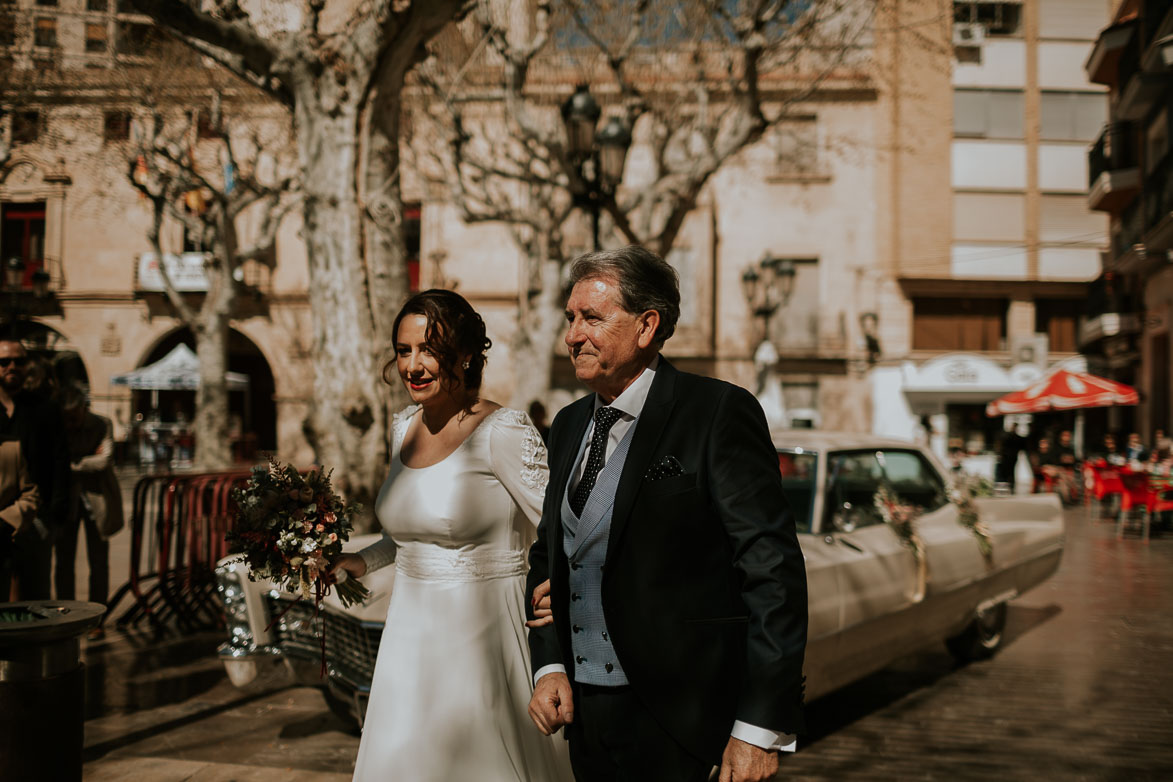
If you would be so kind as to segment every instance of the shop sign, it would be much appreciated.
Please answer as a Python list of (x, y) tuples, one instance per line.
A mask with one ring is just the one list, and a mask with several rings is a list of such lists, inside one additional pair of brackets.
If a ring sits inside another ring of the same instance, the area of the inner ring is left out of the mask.
[(956, 390), (1013, 389), (1019, 386), (1007, 371), (994, 362), (984, 357), (970, 354), (952, 354), (930, 360), (918, 368), (910, 366), (905, 368), (904, 387), (906, 391), (937, 390)]
[[(163, 261), (167, 275), (176, 291), (183, 292), (207, 292), (208, 282), (205, 270), (207, 254), (198, 252), (178, 254), (164, 253)], [(160, 270), (155, 252), (146, 252), (138, 258), (137, 289), (141, 291), (153, 291), (162, 292), (166, 290), (163, 275)]]

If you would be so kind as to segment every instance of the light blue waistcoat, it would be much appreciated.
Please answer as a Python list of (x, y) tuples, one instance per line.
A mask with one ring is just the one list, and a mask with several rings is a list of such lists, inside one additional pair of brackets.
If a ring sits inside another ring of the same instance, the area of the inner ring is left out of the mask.
[[(564, 549), (570, 564), (569, 583), (570, 591), (569, 614), (576, 681), (601, 686), (624, 686), (628, 681), (615, 653), (605, 621), (601, 596), (601, 587), (616, 492), (633, 435), (638, 424), (637, 418), (598, 475), (580, 518), (576, 517), (569, 503), (569, 488), (579, 470), (574, 469), (562, 494), (561, 515), (564, 532)], [(585, 435), (574, 464), (580, 465), (590, 441)]]

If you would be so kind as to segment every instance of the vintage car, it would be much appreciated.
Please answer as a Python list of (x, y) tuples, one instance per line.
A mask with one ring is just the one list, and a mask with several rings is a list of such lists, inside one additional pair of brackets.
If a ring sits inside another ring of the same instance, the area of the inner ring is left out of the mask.
[[(958, 506), (949, 500), (950, 476), (927, 450), (908, 442), (881, 440), (870, 436), (801, 430), (775, 432), (782, 485), (796, 517), (808, 575), (810, 624), (806, 662), (807, 698), (814, 698), (885, 667), (896, 658), (943, 639), (961, 661), (991, 656), (1001, 644), (1008, 602), (1051, 576), (1059, 566), (1063, 545), (1061, 505), (1054, 495), (976, 499), (979, 519), (988, 532), (993, 554), (984, 556), (973, 531), (960, 523)], [(324, 685), (332, 705), (361, 721), (394, 577), (394, 568), (386, 568), (363, 579), (373, 593), (365, 606), (345, 612), (332, 596), (323, 606), (328, 656), (327, 676), (320, 678), (321, 647), (312, 625), (313, 606), (262, 583), (249, 582), (242, 564), (226, 561), (217, 570), (231, 638), (219, 651), (232, 680), (241, 687), (258, 678), (266, 658), (283, 660), (302, 680)], [(875, 498), (883, 485), (905, 506), (918, 508), (915, 529), (925, 548), (920, 561), (878, 512)], [(366, 545), (375, 536), (361, 536), (349, 543), (350, 551)]]

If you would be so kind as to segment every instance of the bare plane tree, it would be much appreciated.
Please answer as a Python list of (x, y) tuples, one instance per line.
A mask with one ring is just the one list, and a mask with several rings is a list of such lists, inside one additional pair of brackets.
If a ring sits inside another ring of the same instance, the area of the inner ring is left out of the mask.
[[(130, 146), (127, 173), (130, 182), (151, 204), (153, 218), (148, 233), (169, 302), (178, 318), (193, 334), (200, 363), (200, 383), (196, 397), (194, 431), (196, 444), (195, 463), (200, 469), (223, 469), (232, 463), (228, 432), (228, 400), (227, 365), (230, 322), (244, 287), (244, 265), (250, 261), (274, 266), (277, 232), (283, 219), (299, 202), (292, 162), (281, 162), (289, 143), (282, 133), (267, 137), (256, 124), (226, 117), (217, 93), (200, 128), (199, 112), (157, 112), (146, 122), (136, 122), (139, 144)], [(168, 221), (176, 221), (205, 253), (204, 265), (207, 287), (197, 307), (175, 284), (165, 262), (164, 225)], [(247, 215), (255, 227), (242, 233), (240, 222)], [(210, 139), (198, 142), (201, 130)]]
[(355, 498), (370, 501), (386, 472), (390, 397), (381, 380), (382, 361), (390, 354), (391, 321), (408, 288), (398, 171), (401, 86), (407, 73), (425, 53), (425, 42), (467, 10), (468, 0), (311, 0), (302, 3), (267, 0), (246, 4), (231, 0), (132, 0), (134, 6), (192, 47), (281, 101), (292, 113), (304, 199), (304, 232), (310, 268), (309, 292), (313, 316), (314, 403), (306, 429), (319, 461), (336, 469), (339, 486)]
[(480, 0), (463, 59), (453, 55), (453, 46), (437, 47), (421, 72), (426, 102), (436, 99), (443, 112), (429, 112), (437, 128), (416, 137), (447, 140), (441, 149), (416, 147), (421, 170), (459, 206), (466, 222), (500, 222), (509, 226), (530, 274), (519, 295), (519, 326), (513, 346), (517, 365), (533, 368), (519, 377), (512, 403), (518, 405), (542, 396), (549, 388), (551, 361), (562, 325), (560, 281), (575, 246), (583, 199), (589, 188), (579, 175), (556, 108), (572, 81), (589, 81), (610, 115), (621, 118), (641, 149), (640, 170), (616, 187), (594, 192), (605, 220), (603, 245), (638, 243), (667, 256), (709, 179), (734, 156), (791, 117), (830, 80), (858, 65), (861, 39), (868, 33), (877, 3), (871, 0), (614, 0), (537, 0), (524, 26), (498, 2)]

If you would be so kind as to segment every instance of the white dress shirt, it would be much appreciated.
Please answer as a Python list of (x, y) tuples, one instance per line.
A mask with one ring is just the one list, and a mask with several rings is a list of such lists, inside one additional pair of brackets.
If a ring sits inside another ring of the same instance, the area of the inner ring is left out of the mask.
[[(604, 465), (609, 460), (630, 429), (635, 423), (645, 404), (659, 364), (658, 355), (649, 366), (611, 403), (611, 407), (620, 411), (621, 415), (609, 431), (606, 445)], [(767, 750), (793, 752), (796, 748), (796, 736), (748, 724), (739, 720), (734, 723), (731, 733), (732, 737)], [(573, 473), (573, 479), (568, 489), (571, 493), (581, 479), (586, 467), (588, 446)], [(560, 664), (550, 664), (539, 669), (534, 676), (535, 683), (549, 673), (566, 673), (565, 667)], [(585, 436), (589, 444), (595, 424), (593, 415)], [(596, 393), (593, 410), (606, 406)]]

